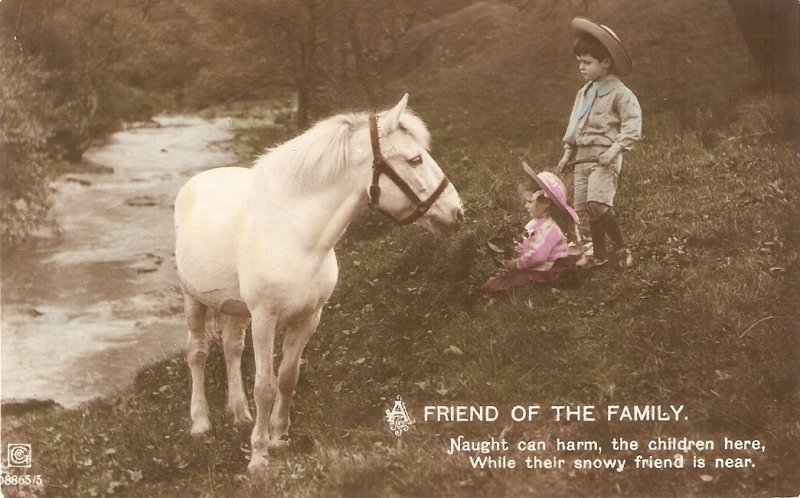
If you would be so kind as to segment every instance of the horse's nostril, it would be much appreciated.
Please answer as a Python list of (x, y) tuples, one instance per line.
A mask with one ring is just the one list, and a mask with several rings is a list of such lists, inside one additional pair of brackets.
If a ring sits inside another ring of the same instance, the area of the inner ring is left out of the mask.
[(458, 209), (455, 215), (456, 219), (459, 223), (463, 223), (465, 220), (464, 214), (462, 209)]

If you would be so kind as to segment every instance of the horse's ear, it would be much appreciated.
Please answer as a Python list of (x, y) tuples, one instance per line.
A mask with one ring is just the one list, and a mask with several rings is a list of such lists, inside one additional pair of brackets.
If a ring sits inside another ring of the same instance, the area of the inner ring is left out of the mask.
[(401, 115), (407, 106), (409, 96), (407, 92), (396, 105), (389, 111), (386, 114), (381, 121), (382, 127), (387, 133), (393, 130), (397, 127)]

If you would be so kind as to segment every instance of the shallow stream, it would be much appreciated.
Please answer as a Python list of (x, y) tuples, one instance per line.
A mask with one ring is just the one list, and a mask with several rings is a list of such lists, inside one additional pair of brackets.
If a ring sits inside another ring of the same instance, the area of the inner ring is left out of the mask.
[(207, 120), (192, 116), (161, 116), (148, 123), (133, 125), (113, 135), (107, 143), (90, 149), (83, 155), (86, 162), (114, 172), (64, 175), (52, 185), (56, 189), (54, 210), (59, 228), (58, 233), (39, 238), (29, 249), (12, 256), (4, 255), (0, 274), (2, 289), (2, 333), (2, 400), (51, 400), (70, 408), (97, 396), (107, 395), (131, 383), (137, 371), (147, 364), (175, 354), (185, 348), (186, 334), (173, 252), (173, 200), (181, 185), (192, 175), (204, 169), (231, 164), (237, 160), (230, 143), (233, 136), (228, 118)]

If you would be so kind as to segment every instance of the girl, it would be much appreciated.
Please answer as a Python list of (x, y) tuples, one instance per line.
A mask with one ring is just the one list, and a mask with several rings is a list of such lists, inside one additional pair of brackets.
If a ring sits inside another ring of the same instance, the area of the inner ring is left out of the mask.
[(480, 289), (487, 292), (501, 292), (524, 287), (531, 284), (552, 281), (562, 272), (575, 266), (580, 257), (579, 250), (570, 248), (567, 242), (574, 242), (573, 248), (581, 247), (576, 225), (578, 218), (574, 210), (567, 205), (565, 194), (565, 186), (555, 174), (548, 172), (536, 173), (523, 161), (523, 169), (531, 180), (521, 187), (526, 209), (532, 218), (525, 226), (525, 238), (515, 246), (516, 258), (504, 262), (505, 269), (487, 281)]

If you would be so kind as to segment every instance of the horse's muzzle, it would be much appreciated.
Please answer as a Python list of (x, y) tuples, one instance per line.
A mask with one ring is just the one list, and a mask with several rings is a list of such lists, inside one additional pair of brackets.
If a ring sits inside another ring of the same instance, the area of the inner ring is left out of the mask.
[(451, 216), (446, 218), (440, 217), (427, 217), (430, 224), (431, 231), (440, 236), (447, 238), (453, 236), (461, 229), (465, 222), (465, 216), (462, 207), (452, 209)]

